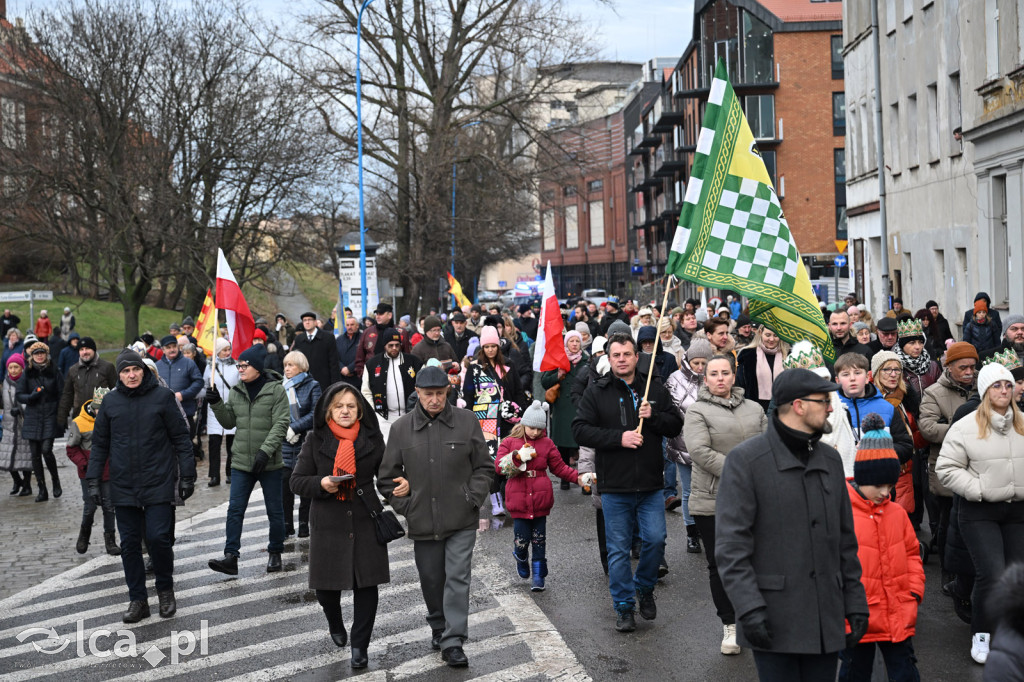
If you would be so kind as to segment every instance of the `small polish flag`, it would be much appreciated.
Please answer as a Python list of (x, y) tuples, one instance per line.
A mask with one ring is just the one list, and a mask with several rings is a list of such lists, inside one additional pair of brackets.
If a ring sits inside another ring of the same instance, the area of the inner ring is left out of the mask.
[(534, 371), (545, 371), (563, 369), (567, 372), (572, 368), (566, 353), (563, 340), (564, 324), (559, 305), (554, 289), (550, 261), (548, 261), (542, 293), (542, 303), (538, 331), (537, 347), (534, 358)]
[(247, 304), (222, 250), (218, 248), (218, 260), (216, 278), (216, 308), (225, 311), (228, 334), (228, 339), (231, 343), (232, 357), (237, 359), (240, 354), (251, 347), (255, 328), (254, 318)]

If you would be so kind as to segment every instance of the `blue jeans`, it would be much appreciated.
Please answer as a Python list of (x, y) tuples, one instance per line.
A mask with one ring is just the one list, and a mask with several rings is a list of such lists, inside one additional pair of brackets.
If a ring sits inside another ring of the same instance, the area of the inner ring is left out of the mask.
[(239, 555), (243, 520), (250, 496), (257, 482), (261, 484), (269, 523), (269, 543), (266, 550), (271, 553), (282, 553), (285, 536), (285, 530), (281, 486), (282, 470), (265, 471), (258, 476), (235, 468), (232, 472), (229, 506), (226, 523), (226, 535), (225, 554)]
[[(657, 581), (659, 565), (663, 559), (666, 537), (665, 511), (662, 490), (640, 493), (602, 493), (602, 502), (608, 550), (609, 586), (614, 606), (618, 610), (632, 610), (635, 603), (635, 592), (652, 592)], [(640, 557), (634, 577), (630, 563), (630, 551), (635, 524), (638, 528), (641, 541)]]
[(546, 515), (532, 519), (517, 518), (513, 519), (514, 538), (514, 549), (519, 556), (529, 557), (532, 546), (532, 560), (537, 561), (546, 561)]
[(885, 663), (887, 678), (890, 682), (919, 682), (920, 678), (916, 663), (916, 658), (910, 637), (902, 642), (877, 642), (863, 643), (840, 652), (840, 664), (839, 682), (871, 682), (876, 645), (881, 652)]
[[(688, 503), (691, 489), (692, 465), (681, 464), (665, 459), (665, 482), (664, 497), (676, 496), (680, 497), (682, 504), (681, 509), (685, 526), (694, 526), (694, 521), (689, 512)], [(677, 480), (679, 484), (677, 494)]]

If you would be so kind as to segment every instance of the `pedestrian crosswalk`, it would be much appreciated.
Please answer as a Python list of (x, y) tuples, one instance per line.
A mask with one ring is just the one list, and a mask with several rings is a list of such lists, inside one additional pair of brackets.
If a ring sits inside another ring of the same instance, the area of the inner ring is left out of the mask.
[[(246, 513), (238, 578), (212, 572), (205, 563), (222, 552), (226, 503), (176, 524), (175, 589), (178, 605), (177, 616), (166, 620), (157, 616), (155, 590), (149, 580), (152, 617), (130, 626), (119, 620), (128, 602), (119, 558), (100, 556), (0, 602), (0, 678), (12, 681), (73, 677), (78, 682), (94, 680), (219, 679), (253, 681), (309, 677), (338, 679), (352, 676), (348, 648), (336, 648), (328, 637), (325, 620), (313, 593), (308, 587), (308, 540), (288, 539), (282, 573), (265, 573), (268, 521), (257, 489)], [(469, 640), (464, 647), (472, 665), (457, 674), (460, 680), (590, 680), (589, 675), (541, 609), (493, 559), (478, 551), (474, 558)], [(432, 648), (410, 540), (401, 540), (389, 546), (391, 582), (381, 587), (378, 614), (369, 652), (370, 666), (358, 676), (363, 680), (429, 680), (452, 676)], [(342, 598), (345, 623), (351, 624), (351, 598)]]

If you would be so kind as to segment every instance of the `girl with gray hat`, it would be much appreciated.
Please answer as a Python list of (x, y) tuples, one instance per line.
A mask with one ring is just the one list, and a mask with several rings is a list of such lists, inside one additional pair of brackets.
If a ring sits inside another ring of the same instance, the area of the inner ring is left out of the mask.
[[(513, 555), (516, 561), (518, 574), (524, 579), (530, 577), (532, 568), (532, 591), (544, 591), (547, 573), (546, 550), (546, 519), (554, 503), (553, 486), (547, 475), (548, 469), (565, 482), (591, 485), (596, 474), (579, 474), (564, 462), (555, 444), (546, 434), (548, 406), (536, 400), (525, 411), (520, 421), (500, 444), (495, 463), (496, 472), (508, 477), (505, 495), (505, 507), (514, 520), (514, 540)], [(529, 559), (532, 547), (532, 567)]]

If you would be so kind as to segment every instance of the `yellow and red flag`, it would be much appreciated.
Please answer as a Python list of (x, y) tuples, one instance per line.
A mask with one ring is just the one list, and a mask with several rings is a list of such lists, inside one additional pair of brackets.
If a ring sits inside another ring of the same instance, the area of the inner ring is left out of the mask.
[(472, 305), (471, 301), (464, 295), (460, 284), (450, 272), (446, 273), (450, 288), (448, 293), (454, 296), (459, 307), (468, 306)]
[(215, 351), (215, 343), (217, 336), (217, 317), (211, 290), (208, 288), (203, 305), (197, 320), (197, 324), (195, 330), (195, 336), (198, 347), (207, 355), (213, 358)]

